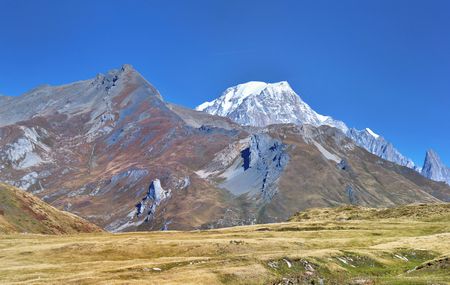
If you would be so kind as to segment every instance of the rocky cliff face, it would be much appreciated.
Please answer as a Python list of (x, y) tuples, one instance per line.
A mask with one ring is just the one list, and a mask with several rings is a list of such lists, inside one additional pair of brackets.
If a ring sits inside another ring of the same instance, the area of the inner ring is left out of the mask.
[(351, 128), (347, 133), (348, 137), (354, 140), (356, 144), (364, 148), (370, 152), (384, 159), (409, 168), (416, 170), (416, 166), (412, 160), (407, 158), (400, 153), (392, 144), (379, 135), (375, 134), (373, 131), (368, 128), (362, 130), (358, 130)]
[(424, 176), (433, 180), (445, 182), (450, 185), (450, 168), (444, 165), (440, 158), (436, 152), (432, 150), (428, 150), (426, 153), (425, 160), (421, 171)]
[(203, 178), (211, 180), (212, 178), (220, 180), (219, 186), (228, 190), (235, 195), (248, 194), (253, 196), (257, 199), (261, 200), (262, 203), (269, 202), (278, 191), (278, 181), (289, 161), (289, 156), (286, 149), (288, 147), (280, 141), (264, 133), (256, 133), (242, 140), (226, 149), (221, 153), (217, 154), (214, 160), (203, 169), (196, 173)]

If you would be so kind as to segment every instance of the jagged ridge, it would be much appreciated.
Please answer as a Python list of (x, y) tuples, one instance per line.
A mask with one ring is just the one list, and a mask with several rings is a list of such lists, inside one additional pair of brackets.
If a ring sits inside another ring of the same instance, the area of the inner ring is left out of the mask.
[[(415, 165), (413, 161), (403, 155), (388, 141), (368, 128), (363, 130), (359, 130), (352, 128), (348, 128), (344, 122), (317, 113), (306, 103), (295, 92), (286, 81), (275, 83), (269, 83), (254, 81), (228, 88), (219, 98), (212, 101), (203, 103), (196, 108), (196, 110), (206, 112), (214, 115), (225, 116), (240, 124), (261, 127), (265, 127), (272, 124), (288, 123), (299, 124), (309, 124), (315, 126), (327, 125), (340, 129), (357, 144), (372, 153), (384, 159), (420, 172), (421, 169)], [(433, 180), (436, 175), (424, 175)]]

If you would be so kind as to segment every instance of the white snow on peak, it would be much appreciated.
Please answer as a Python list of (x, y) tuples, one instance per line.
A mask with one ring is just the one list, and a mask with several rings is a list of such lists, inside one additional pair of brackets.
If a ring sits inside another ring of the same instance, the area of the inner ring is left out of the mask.
[[(248, 81), (250, 82), (243, 83), (233, 87), (227, 88), (223, 94), (219, 98), (209, 102), (205, 102), (195, 108), (198, 111), (203, 111), (210, 107), (216, 107), (216, 114), (214, 115), (225, 116), (241, 105), (244, 100), (250, 96), (258, 96), (266, 89), (278, 91), (293, 91), (287, 81), (283, 81), (274, 83), (269, 83), (258, 81)], [(221, 108), (217, 108), (218, 106)]]
[(264, 82), (256, 81), (251, 81), (246, 83), (240, 84), (234, 87), (230, 87), (224, 92), (222, 96), (217, 99), (210, 102), (206, 102), (202, 104), (195, 108), (198, 111), (203, 111), (208, 108), (215, 107), (213, 115), (226, 116), (231, 112), (237, 108), (246, 98), (252, 95), (259, 95), (269, 84)]
[(320, 121), (322, 123), (328, 120), (328, 119), (332, 119), (330, 118), (332, 117), (323, 115), (317, 113), (317, 115), (316, 113), (317, 117)]
[(227, 117), (240, 124), (262, 127), (273, 124), (285, 124), (289, 123), (300, 124), (310, 124), (316, 126), (327, 125), (341, 129), (343, 132), (347, 132), (348, 128), (343, 122), (337, 121), (331, 117), (318, 114), (306, 103), (301, 98), (291, 87), (287, 81), (283, 81), (274, 83), (269, 83), (257, 81), (251, 81), (227, 89), (220, 97), (210, 102), (206, 102), (198, 106), (196, 110), (206, 112), (210, 114)]
[(375, 133), (369, 128), (365, 128), (365, 131), (375, 138), (376, 139), (380, 138), (379, 137), (379, 135)]
[(262, 90), (264, 90), (269, 84), (264, 82), (256, 81), (252, 81), (238, 85), (235, 94), (229, 94), (232, 92), (229, 92), (225, 95), (228, 96), (233, 95), (244, 99), (249, 96), (253, 94), (260, 94)]
[(196, 107), (195, 110), (200, 111), (202, 111), (207, 108), (213, 106), (214, 102), (215, 101), (207, 101), (203, 103)]

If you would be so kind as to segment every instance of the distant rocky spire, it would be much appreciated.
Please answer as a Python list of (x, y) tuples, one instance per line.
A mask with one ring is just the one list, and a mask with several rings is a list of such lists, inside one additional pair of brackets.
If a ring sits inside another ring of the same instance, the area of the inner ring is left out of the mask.
[(426, 153), (425, 159), (422, 170), (422, 175), (432, 180), (445, 182), (450, 185), (450, 169), (443, 163), (438, 155), (435, 151), (430, 149)]

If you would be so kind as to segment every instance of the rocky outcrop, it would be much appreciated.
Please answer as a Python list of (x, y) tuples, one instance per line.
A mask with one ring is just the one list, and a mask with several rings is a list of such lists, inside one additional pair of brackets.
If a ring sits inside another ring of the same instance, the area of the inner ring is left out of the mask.
[(422, 169), (422, 175), (433, 180), (437, 181), (441, 181), (446, 183), (450, 185), (450, 169), (442, 162), (440, 158), (436, 152), (432, 150), (428, 150), (426, 153), (425, 160)]

